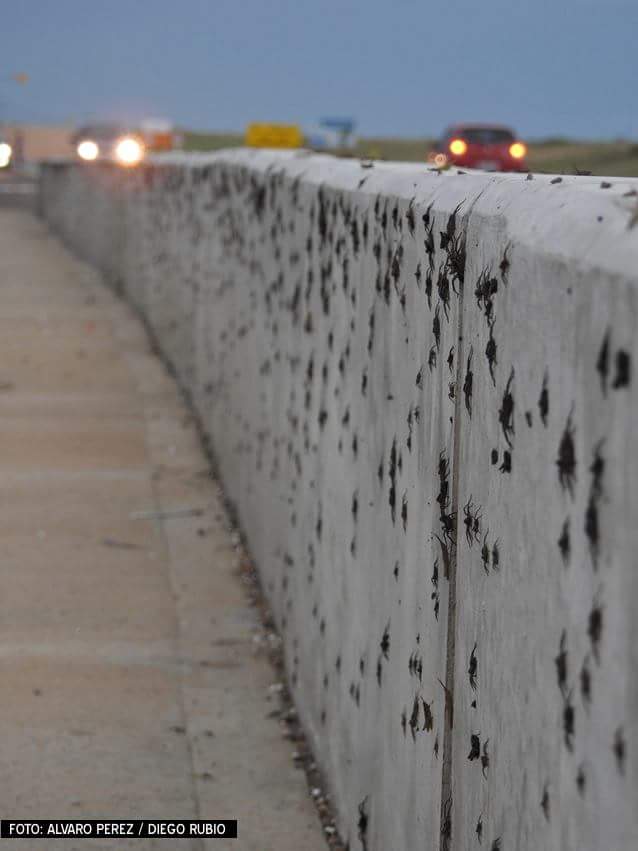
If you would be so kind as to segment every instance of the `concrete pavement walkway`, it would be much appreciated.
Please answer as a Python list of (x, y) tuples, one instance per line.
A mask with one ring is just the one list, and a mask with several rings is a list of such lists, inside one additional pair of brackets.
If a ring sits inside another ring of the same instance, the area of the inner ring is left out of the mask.
[(238, 841), (184, 840), (5, 842), (1, 848), (109, 849), (150, 848), (318, 851), (327, 847), (301, 772), (294, 767), (291, 744), (281, 737), (271, 685), (276, 677), (267, 661), (253, 650), (260, 624), (241, 587), (240, 556), (191, 419), (175, 385), (153, 353), (141, 325), (126, 306), (101, 285), (95, 272), (69, 255), (39, 221), (24, 211), (1, 209), (0, 214), (0, 632), (1, 734), (0, 814), (1, 818), (238, 818)]

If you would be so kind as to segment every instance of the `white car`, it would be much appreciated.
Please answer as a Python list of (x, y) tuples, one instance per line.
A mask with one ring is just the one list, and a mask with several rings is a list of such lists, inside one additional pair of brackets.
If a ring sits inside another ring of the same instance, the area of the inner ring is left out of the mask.
[(143, 160), (146, 152), (143, 139), (136, 132), (131, 132), (122, 126), (113, 124), (95, 124), (79, 128), (73, 135), (71, 140), (75, 148), (78, 158), (86, 162), (101, 161), (112, 161), (124, 166), (135, 166)]

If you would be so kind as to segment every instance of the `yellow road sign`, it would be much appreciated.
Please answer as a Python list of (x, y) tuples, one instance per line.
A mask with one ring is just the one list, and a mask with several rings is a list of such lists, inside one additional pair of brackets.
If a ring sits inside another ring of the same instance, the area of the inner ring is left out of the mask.
[(253, 147), (276, 148), (300, 148), (303, 144), (303, 135), (299, 127), (294, 125), (253, 123), (248, 126), (246, 131), (245, 138), (246, 145)]

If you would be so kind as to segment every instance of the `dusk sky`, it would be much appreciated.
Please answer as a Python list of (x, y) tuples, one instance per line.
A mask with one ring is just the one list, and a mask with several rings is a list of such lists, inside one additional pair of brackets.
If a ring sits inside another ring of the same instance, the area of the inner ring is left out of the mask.
[[(495, 121), (511, 124), (526, 138), (560, 134), (588, 138), (638, 137), (638, 0), (450, 0), (440, 4), (423, 0), (131, 0), (7, 0), (2, 5), (0, 95), (0, 119), (42, 122), (79, 121), (96, 118), (164, 117), (190, 129), (241, 130), (252, 120), (293, 122), (308, 126), (327, 116), (352, 116), (361, 135), (437, 135), (448, 122), (466, 120)], [(22, 87), (11, 80), (11, 73), (28, 72), (30, 81)]]

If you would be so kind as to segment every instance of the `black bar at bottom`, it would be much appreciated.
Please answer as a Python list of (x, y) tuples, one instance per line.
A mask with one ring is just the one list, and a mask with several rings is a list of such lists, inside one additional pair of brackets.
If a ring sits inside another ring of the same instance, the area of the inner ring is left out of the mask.
[(237, 838), (237, 820), (33, 820), (4, 820), (0, 821), (0, 838), (13, 839), (50, 839), (75, 837), (84, 838), (99, 838), (110, 837), (175, 839), (199, 837), (206, 838)]

